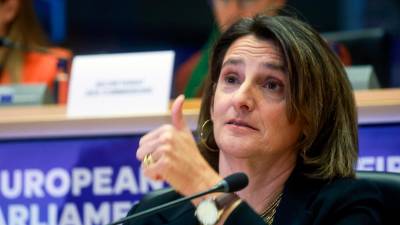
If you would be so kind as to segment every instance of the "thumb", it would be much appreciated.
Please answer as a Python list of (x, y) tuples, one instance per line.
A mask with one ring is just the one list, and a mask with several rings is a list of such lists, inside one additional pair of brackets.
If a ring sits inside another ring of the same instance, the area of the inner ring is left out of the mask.
[(185, 129), (186, 127), (186, 121), (184, 120), (183, 111), (183, 105), (185, 98), (185, 96), (183, 95), (179, 95), (174, 101), (172, 105), (171, 110), (172, 122), (173, 126), (179, 130)]

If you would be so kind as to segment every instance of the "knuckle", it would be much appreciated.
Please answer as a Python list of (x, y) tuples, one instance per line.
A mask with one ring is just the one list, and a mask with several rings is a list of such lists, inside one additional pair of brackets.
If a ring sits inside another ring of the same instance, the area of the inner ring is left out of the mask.
[(168, 157), (168, 159), (171, 155), (172, 151), (172, 146), (169, 144), (165, 144), (161, 146), (156, 150), (159, 151), (164, 157)]
[(173, 130), (173, 126), (169, 124), (166, 124), (162, 126), (162, 131), (167, 132)]
[(161, 168), (165, 171), (167, 171), (171, 168), (171, 164), (169, 158), (165, 157), (163, 157), (162, 160), (160, 160), (159, 164)]
[(138, 148), (136, 152), (136, 158), (140, 160), (144, 157), (142, 152), (140, 148)]
[(173, 136), (171, 132), (164, 132), (160, 137), (162, 143), (171, 143), (173, 138)]
[(136, 152), (136, 158), (139, 160), (143, 159), (141, 158), (141, 154), (138, 152)]
[(137, 145), (142, 146), (144, 141), (144, 136), (139, 139), (139, 144)]

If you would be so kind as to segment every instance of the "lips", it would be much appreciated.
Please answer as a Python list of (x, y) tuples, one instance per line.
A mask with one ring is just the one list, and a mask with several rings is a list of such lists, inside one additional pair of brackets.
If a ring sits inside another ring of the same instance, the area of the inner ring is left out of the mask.
[(253, 130), (258, 130), (258, 129), (252, 126), (246, 122), (241, 120), (235, 119), (231, 119), (233, 120), (230, 120), (226, 123), (229, 125), (234, 125), (236, 126), (249, 128)]

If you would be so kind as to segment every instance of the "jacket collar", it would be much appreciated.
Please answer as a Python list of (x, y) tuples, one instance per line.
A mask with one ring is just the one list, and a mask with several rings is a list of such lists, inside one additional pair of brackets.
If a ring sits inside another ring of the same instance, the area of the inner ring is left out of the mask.
[(285, 185), (281, 202), (277, 209), (276, 216), (273, 223), (274, 225), (283, 224), (299, 224), (300, 221), (305, 224), (309, 224), (311, 217), (310, 205), (318, 193), (320, 189), (324, 182), (321, 180), (311, 179), (306, 177), (302, 172), (301, 167), (296, 167), (289, 178)]
[[(181, 221), (185, 221), (185, 224), (197, 224), (197, 220), (194, 216), (195, 209), (192, 203), (189, 201), (178, 205), (161, 211), (153, 215), (153, 218), (156, 217), (164, 223), (162, 224), (173, 224), (173, 222), (178, 220)], [(158, 206), (182, 198), (182, 196), (172, 189), (168, 187), (168, 189), (159, 190), (147, 196), (142, 200), (138, 206), (137, 211), (141, 211)]]

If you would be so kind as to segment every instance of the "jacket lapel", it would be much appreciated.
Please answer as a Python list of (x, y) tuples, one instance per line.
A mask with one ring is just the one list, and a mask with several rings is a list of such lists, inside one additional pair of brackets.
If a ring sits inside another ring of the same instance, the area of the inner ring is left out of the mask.
[(313, 201), (317, 195), (320, 189), (323, 182), (316, 180), (307, 178), (301, 174), (299, 170), (295, 170), (290, 177), (287, 182), (285, 186), (281, 202), (277, 209), (276, 216), (274, 220), (273, 225), (290, 225), (311, 224), (310, 221), (312, 219), (312, 215), (310, 210), (310, 206)]

